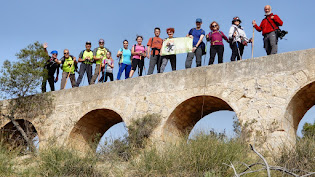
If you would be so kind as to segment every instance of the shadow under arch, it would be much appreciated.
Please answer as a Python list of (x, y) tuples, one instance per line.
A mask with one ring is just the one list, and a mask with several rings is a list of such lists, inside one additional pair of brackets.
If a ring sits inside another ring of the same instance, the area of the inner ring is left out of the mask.
[(300, 122), (308, 110), (312, 108), (315, 104), (315, 81), (314, 81), (310, 83), (309, 83), (298, 90), (296, 92), (291, 98), (286, 108), (285, 117), (288, 122), (289, 120), (289, 127), (285, 127), (288, 129), (293, 128), (293, 131), (288, 132), (294, 134), (294, 138), (296, 136), (296, 132), (298, 128), (298, 126)]
[(196, 123), (205, 116), (209, 114), (217, 111), (226, 110), (235, 112), (229, 104), (225, 101), (217, 97), (206, 95), (196, 96), (188, 99), (181, 103), (176, 107), (168, 118), (164, 126), (164, 132), (166, 136), (173, 135), (177, 136), (188, 135)]
[(76, 123), (74, 127), (71, 131), (68, 140), (70, 144), (71, 145), (78, 150), (83, 151), (87, 150), (87, 149), (91, 150), (91, 149), (95, 150), (99, 141), (104, 133), (110, 128), (114, 125), (123, 121), (122, 117), (116, 112), (112, 110), (108, 109), (96, 109), (91, 111), (86, 114)]
[[(24, 139), (21, 133), (17, 129), (12, 122), (11, 120), (10, 122), (3, 126), (0, 130), (0, 139), (2, 139), (4, 143), (9, 145), (12, 148), (22, 147), (27, 148), (27, 143)], [(14, 121), (16, 121), (28, 136), (32, 141), (36, 136), (38, 136), (38, 133), (35, 127), (30, 121), (23, 119), (17, 119)]]

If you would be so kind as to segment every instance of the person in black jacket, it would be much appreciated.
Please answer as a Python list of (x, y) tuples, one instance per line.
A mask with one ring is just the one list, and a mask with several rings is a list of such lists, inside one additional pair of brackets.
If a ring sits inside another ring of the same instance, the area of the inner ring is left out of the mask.
[[(47, 80), (50, 86), (51, 91), (55, 91), (54, 81), (55, 82), (59, 81), (58, 80), (59, 70), (59, 63), (58, 65), (55, 61), (56, 58), (57, 60), (58, 52), (55, 50), (54, 49), (51, 53), (51, 55), (47, 60), (44, 68), (48, 71), (47, 76), (46, 74), (43, 78), (42, 87), (42, 91), (43, 93), (46, 92), (46, 88)], [(48, 47), (47, 43), (44, 43), (43, 46), (44, 49), (48, 56), (47, 46)], [(54, 75), (57, 69), (57, 74), (55, 79)]]

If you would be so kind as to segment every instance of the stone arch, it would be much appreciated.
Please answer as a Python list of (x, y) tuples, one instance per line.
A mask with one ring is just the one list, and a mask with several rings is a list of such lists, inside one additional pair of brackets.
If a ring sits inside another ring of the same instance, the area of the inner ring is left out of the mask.
[(109, 128), (118, 123), (123, 122), (123, 120), (121, 116), (116, 112), (112, 110), (108, 109), (96, 109), (91, 111), (86, 114), (81, 118), (79, 120), (71, 131), (69, 137), (69, 143), (75, 148), (83, 151), (89, 149), (93, 149), (97, 148), (95, 143), (99, 142), (99, 141), (101, 137)]
[[(23, 139), (22, 135), (17, 129), (12, 122), (13, 121), (10, 121), (1, 128), (0, 130), (1, 140), (2, 138), (4, 142), (13, 148), (19, 147), (23, 147), (27, 148), (27, 142)], [(37, 135), (38, 137), (38, 133), (35, 127), (32, 122), (29, 121), (24, 119), (16, 119), (15, 121), (17, 122), (29, 137), (32, 141)]]
[(314, 81), (305, 85), (296, 91), (288, 102), (286, 109), (285, 115), (285, 119), (286, 123), (284, 128), (291, 134), (291, 137), (296, 137), (296, 132), (299, 124), (303, 117), (310, 108), (315, 105), (315, 81)]
[(189, 134), (189, 133), (197, 122), (205, 116), (211, 113), (218, 111), (225, 110), (234, 111), (230, 105), (225, 101), (220, 98), (212, 96), (206, 95), (202, 95), (200, 96), (196, 96), (188, 99), (179, 104), (172, 112), (166, 121), (164, 128), (164, 132), (166, 136), (171, 135), (179, 136), (185, 134)]

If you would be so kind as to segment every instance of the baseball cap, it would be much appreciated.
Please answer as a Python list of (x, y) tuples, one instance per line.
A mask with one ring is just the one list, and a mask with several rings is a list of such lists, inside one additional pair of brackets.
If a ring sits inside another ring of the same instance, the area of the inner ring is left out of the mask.
[(99, 42), (104, 42), (104, 39), (100, 39)]
[(54, 50), (50, 52), (52, 53), (50, 54), (57, 54), (58, 56), (58, 52), (55, 50)]
[(91, 46), (91, 42), (89, 41), (87, 41), (86, 44), (90, 44)]
[(202, 23), (202, 19), (200, 18), (198, 18), (197, 17), (196, 22), (198, 22)]

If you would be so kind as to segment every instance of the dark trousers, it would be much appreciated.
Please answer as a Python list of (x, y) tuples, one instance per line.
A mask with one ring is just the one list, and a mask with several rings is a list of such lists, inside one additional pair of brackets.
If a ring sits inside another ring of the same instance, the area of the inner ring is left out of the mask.
[(176, 69), (176, 55), (165, 55), (167, 56), (163, 56), (161, 57), (162, 61), (161, 68), (160, 67), (160, 72), (163, 73), (165, 69), (168, 62), (168, 60), (170, 60), (172, 71), (175, 71)]
[(42, 87), (42, 93), (46, 92), (46, 88), (47, 80), (50, 86), (51, 91), (55, 91), (54, 82), (54, 76), (48, 76), (47, 78), (45, 77), (43, 78)]
[(141, 76), (142, 76), (143, 69), (144, 65), (144, 59), (139, 60), (141, 59), (135, 59), (135, 57), (132, 61), (132, 66), (131, 70), (134, 70), (134, 72), (137, 68), (138, 66), (138, 75)]
[[(234, 42), (231, 46), (232, 51), (231, 60), (231, 61), (235, 61), (235, 60), (237, 56), (237, 60), (240, 60), (243, 54), (244, 49), (244, 45), (243, 45), (239, 42)], [(238, 47), (237, 45), (238, 43)]]
[(79, 86), (81, 82), (85, 72), (87, 73), (87, 75), (88, 83), (90, 84), (92, 76), (92, 64), (89, 64), (81, 63), (79, 72), (79, 76), (76, 82), (77, 87), (79, 87)]
[(203, 48), (199, 47), (194, 51), (196, 52), (189, 52), (187, 55), (187, 56), (186, 60), (185, 65), (186, 70), (187, 68), (191, 68), (193, 58), (196, 56), (196, 67), (200, 67), (201, 65), (202, 53), (202, 49)]
[(223, 59), (224, 47), (223, 45), (211, 45), (210, 50), (210, 54), (209, 65), (213, 64), (215, 59), (215, 55), (218, 54), (218, 63), (223, 63)]
[(157, 66), (157, 73), (160, 73), (161, 63), (162, 65), (162, 60), (160, 55), (154, 55), (156, 56), (151, 55), (150, 58), (148, 73), (148, 75), (154, 74), (153, 73), (155, 65)]
[(264, 35), (264, 47), (266, 51), (267, 55), (276, 54), (277, 54), (278, 44), (277, 46), (278, 40), (278, 38), (275, 32), (275, 31), (269, 33)]
[(99, 81), (100, 82), (104, 82), (102, 81), (106, 82), (108, 77), (110, 78), (110, 82), (111, 81), (115, 80), (113, 78), (113, 73), (110, 73), (106, 72), (105, 77), (105, 81), (104, 78), (104, 74), (102, 71), (102, 76)]

